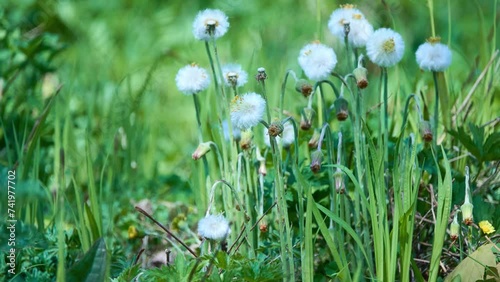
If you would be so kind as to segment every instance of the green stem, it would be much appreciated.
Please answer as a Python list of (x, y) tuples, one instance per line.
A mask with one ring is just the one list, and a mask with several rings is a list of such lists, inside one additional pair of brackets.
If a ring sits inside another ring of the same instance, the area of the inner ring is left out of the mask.
[(388, 82), (388, 75), (387, 70), (386, 68), (382, 68), (383, 90), (383, 105), (384, 103), (383, 112), (383, 125), (382, 130), (383, 128), (384, 144), (384, 171), (385, 173), (388, 168), (388, 161), (389, 141), (389, 132), (390, 132), (388, 120), (388, 86), (387, 88)]
[(295, 281), (294, 272), (294, 265), (293, 252), (290, 227), (289, 223), (287, 205), (285, 196), (285, 192), (281, 169), (281, 157), (275, 137), (270, 136), (274, 165), (276, 170), (275, 179), (275, 186), (278, 205), (278, 222), (280, 238), (282, 269), (284, 273), (284, 280), (289, 281)]
[(434, 119), (433, 136), (434, 134), (433, 142), (435, 147), (437, 148), (438, 131), (439, 119), (439, 94), (438, 85), (437, 72), (433, 72), (433, 77), (435, 89), (435, 96), (434, 115)]
[(283, 117), (284, 102), (284, 98), (287, 80), (289, 75), (290, 75), (291, 73), (295, 80), (297, 80), (296, 76), (293, 70), (287, 70), (285, 77), (281, 86), (280, 105), (279, 119), (281, 120)]
[[(267, 122), (270, 123), (271, 123), (271, 117), (267, 95), (266, 90), (265, 84), (265, 80), (259, 80), (260, 84), (261, 84), (262, 88), (263, 95), (262, 95), (266, 103), (266, 108)], [(281, 113), (280, 114), (281, 116)]]

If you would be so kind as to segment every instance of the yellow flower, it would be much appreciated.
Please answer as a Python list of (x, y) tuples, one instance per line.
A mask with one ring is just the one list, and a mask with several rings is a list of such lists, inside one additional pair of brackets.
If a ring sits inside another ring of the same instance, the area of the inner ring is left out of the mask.
[(485, 220), (478, 223), (478, 224), (482, 232), (486, 235), (487, 235), (491, 234), (495, 232), (495, 230), (491, 223), (489, 221)]
[(137, 237), (138, 236), (138, 232), (136, 228), (134, 228), (136, 227), (131, 225), (131, 226), (128, 227), (128, 235), (129, 239), (133, 239)]

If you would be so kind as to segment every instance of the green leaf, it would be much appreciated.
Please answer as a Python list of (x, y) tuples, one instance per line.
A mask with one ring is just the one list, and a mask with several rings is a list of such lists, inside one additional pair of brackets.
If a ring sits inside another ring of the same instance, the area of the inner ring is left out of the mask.
[(494, 272), (489, 271), (485, 273), (488, 267), (492, 267), (497, 269), (500, 268), (500, 264), (496, 264), (495, 254), (493, 253), (492, 249), (495, 245), (491, 244), (484, 245), (480, 247), (468, 257), (463, 260), (445, 279), (445, 282), (454, 281), (460, 277), (461, 281), (482, 281), (486, 273), (486, 278), (493, 278)]
[(66, 277), (66, 281), (73, 281), (96, 282), (105, 281), (106, 265), (106, 259), (107, 255), (105, 242), (103, 238), (99, 238), (96, 242), (80, 261), (77, 262), (73, 267), (68, 270)]

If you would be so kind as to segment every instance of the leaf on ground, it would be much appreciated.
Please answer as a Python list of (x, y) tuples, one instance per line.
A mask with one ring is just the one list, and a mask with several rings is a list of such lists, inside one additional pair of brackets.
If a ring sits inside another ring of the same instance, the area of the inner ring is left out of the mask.
[[(450, 274), (446, 277), (445, 282), (456, 281), (455, 279), (461, 279), (458, 281), (483, 281), (485, 274), (486, 269), (492, 267), (495, 269), (500, 270), (500, 264), (496, 264), (495, 254), (493, 252), (494, 245), (490, 243), (491, 244), (484, 245), (480, 247), (468, 257), (463, 260)], [(489, 270), (486, 274), (486, 279), (494, 278), (493, 273)]]

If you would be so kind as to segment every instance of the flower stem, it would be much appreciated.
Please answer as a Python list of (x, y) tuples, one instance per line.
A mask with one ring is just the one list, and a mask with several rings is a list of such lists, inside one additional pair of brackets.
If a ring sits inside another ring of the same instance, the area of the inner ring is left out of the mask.
[(434, 116), (434, 125), (433, 130), (434, 140), (434, 144), (436, 147), (437, 148), (438, 131), (439, 117), (439, 94), (438, 85), (437, 72), (433, 72), (433, 77), (435, 89), (435, 97)]
[(263, 95), (262, 95), (266, 103), (266, 107), (267, 121), (269, 123), (271, 123), (271, 116), (269, 108), (269, 105), (267, 97), (266, 89), (265, 85), (265, 81), (263, 80), (259, 80), (260, 84), (261, 84), (262, 88)]
[(388, 169), (388, 165), (389, 137), (389, 131), (390, 133), (388, 122), (388, 87), (387, 89), (388, 81), (388, 75), (387, 70), (386, 68), (382, 68), (383, 90), (383, 102), (384, 106), (383, 115), (384, 118), (383, 123), (382, 130), (384, 138), (384, 172)]

